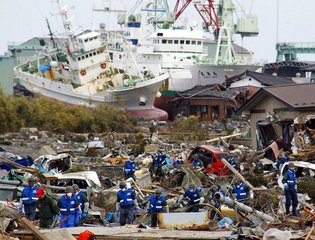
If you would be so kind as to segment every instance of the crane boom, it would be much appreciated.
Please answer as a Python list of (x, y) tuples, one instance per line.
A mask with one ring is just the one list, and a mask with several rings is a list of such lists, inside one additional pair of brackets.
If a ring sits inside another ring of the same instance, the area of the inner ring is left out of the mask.
[(208, 29), (212, 26), (214, 26), (219, 31), (220, 27), (217, 15), (215, 9), (214, 4), (214, 0), (198, 0), (200, 1), (187, 0), (183, 1), (181, 8), (180, 5), (181, 0), (176, 0), (176, 2), (174, 10), (175, 15), (175, 19), (176, 21), (185, 10), (192, 1), (195, 8), (203, 20), (204, 23), (206, 28)]

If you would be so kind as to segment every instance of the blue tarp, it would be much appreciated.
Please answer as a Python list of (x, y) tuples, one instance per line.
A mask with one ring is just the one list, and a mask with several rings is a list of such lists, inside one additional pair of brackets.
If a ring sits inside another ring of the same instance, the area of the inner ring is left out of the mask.
[[(21, 159), (15, 160), (13, 161), (23, 166), (27, 167), (33, 165), (34, 163), (33, 159), (29, 156), (25, 157)], [(15, 169), (17, 168), (7, 163), (1, 162), (0, 163), (0, 169), (6, 169), (4, 170), (10, 171), (11, 169)]]
[(46, 72), (46, 71), (51, 69), (51, 66), (49, 65), (43, 65), (39, 67), (41, 72), (43, 73)]

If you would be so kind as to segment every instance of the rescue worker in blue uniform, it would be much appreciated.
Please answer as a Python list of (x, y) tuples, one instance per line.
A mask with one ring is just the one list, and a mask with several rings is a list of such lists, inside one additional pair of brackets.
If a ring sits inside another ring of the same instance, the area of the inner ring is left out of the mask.
[(163, 152), (158, 152), (157, 156), (153, 161), (153, 165), (156, 166), (162, 166), (167, 164), (166, 159), (166, 154), (162, 153)]
[(164, 175), (163, 168), (163, 167), (167, 165), (166, 158), (166, 154), (165, 154), (160, 151), (159, 151), (157, 155), (153, 160), (151, 168), (152, 168), (151, 173), (152, 173), (152, 177), (160, 177)]
[(151, 213), (151, 227), (157, 227), (157, 214), (165, 211), (167, 212), (169, 211), (168, 208), (166, 200), (164, 196), (162, 196), (162, 194), (161, 190), (157, 189), (155, 193), (150, 196), (149, 202), (149, 206), (147, 211), (150, 215)]
[(293, 216), (297, 216), (297, 214), (296, 209), (298, 204), (297, 187), (295, 169), (295, 167), (293, 163), (289, 163), (288, 166), (288, 171), (284, 174), (282, 182), (283, 182), (284, 186), (286, 202), (285, 201), (286, 213), (288, 215), (290, 214), (290, 210), (291, 204), (292, 202), (292, 214)]
[(131, 155), (129, 160), (125, 161), (124, 168), (124, 179), (126, 180), (131, 177), (135, 182), (136, 180), (136, 178), (134, 174), (136, 170), (137, 165), (138, 164), (134, 161), (135, 157), (134, 155)]
[[(209, 201), (213, 206), (219, 210), (220, 210), (221, 204), (220, 198), (219, 198), (218, 194), (224, 196), (225, 194), (225, 193), (221, 188), (219, 185), (215, 184), (211, 186), (209, 190), (208, 195), (210, 197)], [(214, 219), (217, 211), (211, 210), (210, 215), (210, 219)]]
[(193, 157), (192, 162), (191, 160), (191, 165), (192, 165), (194, 170), (202, 169), (203, 167), (203, 162), (199, 159), (199, 155), (198, 154), (194, 154)]
[(77, 184), (73, 184), (72, 189), (73, 187), (74, 193), (78, 202), (79, 206), (76, 210), (75, 225), (76, 226), (77, 226), (81, 225), (83, 221), (87, 218), (89, 206), (89, 201), (88, 201), (86, 193), (81, 191), (78, 185)]
[[(239, 171), (239, 168), (236, 162), (236, 156), (231, 156), (231, 158), (227, 159), (226, 159), (232, 167), (238, 171)], [(224, 166), (222, 169), (222, 175), (224, 175), (224, 174), (228, 169), (228, 174), (232, 174), (232, 171), (230, 169), (229, 170), (227, 166)]]
[(204, 202), (204, 198), (202, 195), (201, 188), (195, 186), (195, 184), (190, 184), (188, 188), (184, 194), (179, 198), (177, 203), (180, 204), (181, 204), (184, 198), (188, 198), (188, 205), (187, 203), (188, 210), (186, 211), (191, 212), (198, 212), (199, 210), (199, 206), (195, 204), (203, 203)]
[(23, 208), (27, 219), (28, 219), (31, 221), (35, 220), (35, 216), (36, 212), (38, 198), (37, 193), (38, 188), (39, 190), (39, 186), (35, 185), (35, 179), (32, 177), (30, 177), (28, 181), (28, 186), (27, 186), (23, 189), (20, 201), (20, 208), (19, 208), (21, 215), (23, 212)]
[(240, 179), (236, 179), (235, 182), (235, 184), (233, 188), (232, 192), (236, 194), (236, 200), (241, 201), (245, 199), (253, 199), (253, 191), (249, 189), (247, 185), (239, 180)]
[(183, 165), (184, 163), (184, 161), (181, 155), (179, 155), (174, 162), (173, 165), (174, 168), (177, 168)]
[(137, 212), (139, 209), (135, 193), (132, 188), (127, 188), (127, 184), (124, 182), (120, 182), (119, 186), (120, 190), (117, 193), (116, 212), (119, 213), (120, 217), (119, 221), (121, 226), (125, 226), (127, 224), (132, 224), (134, 219), (134, 209), (135, 207)]
[(59, 218), (60, 224), (60, 228), (66, 228), (75, 227), (75, 220), (76, 210), (79, 206), (79, 204), (75, 195), (72, 187), (71, 186), (67, 186), (64, 195), (62, 195), (58, 202), (57, 206), (58, 206), (60, 213), (60, 220)]

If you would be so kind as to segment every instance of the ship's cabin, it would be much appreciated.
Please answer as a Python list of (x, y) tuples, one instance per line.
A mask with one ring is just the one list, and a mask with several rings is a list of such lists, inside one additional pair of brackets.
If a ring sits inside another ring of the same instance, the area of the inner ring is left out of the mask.
[(183, 30), (161, 30), (154, 33), (151, 37), (153, 41), (155, 52), (177, 52), (186, 53), (184, 52), (191, 53), (203, 53), (203, 46), (205, 38), (203, 36), (202, 31), (198, 31), (194, 30), (195, 31)]
[(79, 45), (79, 49), (82, 49), (84, 52), (89, 51), (100, 48), (101, 45), (100, 34), (96, 32), (89, 32), (78, 36), (77, 37)]

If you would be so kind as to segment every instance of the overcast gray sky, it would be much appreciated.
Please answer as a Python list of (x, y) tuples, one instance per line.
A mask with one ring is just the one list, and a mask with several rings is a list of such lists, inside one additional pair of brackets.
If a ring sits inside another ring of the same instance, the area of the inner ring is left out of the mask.
[[(47, 17), (50, 22), (52, 30), (62, 34), (62, 29), (61, 22), (58, 17), (51, 15), (54, 11), (50, 0), (1, 0), (0, 11), (1, 20), (0, 23), (0, 55), (6, 51), (8, 42), (22, 42), (34, 37), (45, 36), (48, 32), (45, 20)], [(315, 42), (314, 13), (315, 5), (315, 1), (311, 0), (279, 0), (279, 23), (278, 40), (282, 42)], [(275, 48), (276, 40), (276, 18), (276, 6), (277, 0), (253, 0), (252, 13), (257, 14), (259, 19), (259, 23), (260, 33), (258, 37), (243, 39), (237, 38), (236, 42), (254, 52), (256, 60), (263, 60), (274, 61), (276, 54)], [(109, 0), (61, 0), (60, 2), (70, 6), (75, 5), (74, 9), (71, 13), (75, 18), (74, 24), (87, 28), (91, 28), (93, 21), (97, 23), (103, 19), (107, 23), (110, 21), (116, 22), (116, 18), (111, 19), (107, 16), (99, 13), (93, 15), (91, 8), (94, 6), (99, 6)], [(184, 15), (184, 16), (201, 23), (201, 20), (191, 5)], [(235, 5), (241, 5), (249, 10), (248, 6), (251, 0), (237, 0)], [(173, 9), (175, 1), (171, 0), (168, 2)], [(112, 2), (123, 2), (124, 0), (112, 0)], [(125, 0), (127, 2), (136, 2), (136, 0)]]

